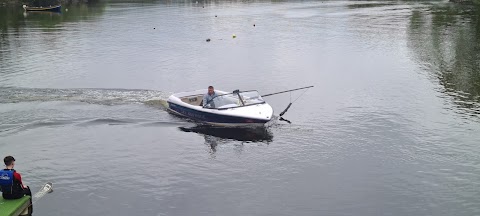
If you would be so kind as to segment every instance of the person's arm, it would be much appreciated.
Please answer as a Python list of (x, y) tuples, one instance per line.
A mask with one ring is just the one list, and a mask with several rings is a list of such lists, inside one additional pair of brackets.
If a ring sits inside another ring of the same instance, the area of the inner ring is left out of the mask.
[(24, 190), (26, 188), (23, 184), (22, 179), (20, 173), (16, 172), (14, 172), (14, 177), (18, 182), (19, 180), (20, 184)]
[(203, 107), (205, 107), (207, 103), (208, 99), (207, 95), (204, 95), (203, 98)]

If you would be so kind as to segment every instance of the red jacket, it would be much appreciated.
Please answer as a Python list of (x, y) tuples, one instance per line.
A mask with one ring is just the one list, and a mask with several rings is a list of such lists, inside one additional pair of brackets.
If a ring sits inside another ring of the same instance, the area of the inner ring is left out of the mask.
[(21, 179), (21, 174), (15, 171), (14, 174), (14, 181), (15, 181), (20, 184), (23, 189), (26, 187), (23, 186), (22, 177)]

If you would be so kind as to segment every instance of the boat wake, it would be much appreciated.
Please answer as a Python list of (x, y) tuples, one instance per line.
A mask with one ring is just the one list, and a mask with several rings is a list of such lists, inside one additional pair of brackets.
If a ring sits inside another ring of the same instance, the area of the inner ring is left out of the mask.
[(49, 193), (52, 193), (53, 191), (53, 187), (52, 183), (49, 182), (45, 184), (38, 192), (33, 195), (32, 200), (33, 200), (32, 203), (36, 203), (39, 200), (44, 196)]
[(9, 88), (2, 87), (0, 90), (0, 104), (5, 103), (37, 102), (67, 101), (68, 102), (79, 102), (92, 104), (105, 105), (139, 104), (145, 104), (151, 106), (156, 106), (163, 107), (162, 104), (170, 94), (162, 91), (137, 89), (59, 89), (37, 88)]
[(119, 125), (132, 125), (140, 127), (174, 127), (189, 124), (188, 122), (178, 121), (167, 121), (169, 120), (162, 121), (147, 119), (110, 118), (104, 118), (88, 119), (82, 118), (84, 119), (73, 119), (65, 120), (57, 119), (41, 120), (30, 122), (19, 123), (1, 124), (0, 127), (0, 137), (18, 133), (39, 128), (50, 128), (67, 126), (88, 127), (102, 125), (108, 125), (112, 126)]
[(166, 99), (160, 98), (158, 99), (154, 99), (145, 101), (144, 104), (147, 105), (155, 107), (161, 108), (165, 110), (167, 110), (168, 107), (168, 103)]

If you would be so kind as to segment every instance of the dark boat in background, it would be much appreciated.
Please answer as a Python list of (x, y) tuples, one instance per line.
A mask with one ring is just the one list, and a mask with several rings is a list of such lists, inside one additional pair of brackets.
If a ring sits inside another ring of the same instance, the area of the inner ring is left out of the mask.
[(27, 5), (23, 5), (23, 7), (25, 10), (26, 11), (44, 11), (57, 12), (61, 12), (61, 5), (52, 6), (44, 7), (28, 7)]

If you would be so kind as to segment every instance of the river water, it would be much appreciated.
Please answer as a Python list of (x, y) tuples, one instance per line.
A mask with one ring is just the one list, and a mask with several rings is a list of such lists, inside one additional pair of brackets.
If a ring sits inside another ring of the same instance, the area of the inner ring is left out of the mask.
[[(35, 192), (47, 181), (53, 182), (54, 192), (35, 203), (34, 216), (71, 215), (400, 215), (480, 215), (480, 8), (470, 5), (457, 5), (443, 1), (233, 1), (119, 2), (64, 5), (62, 13), (26, 13), (18, 6), (0, 6), (0, 155), (14, 155), (17, 169), (23, 176), (24, 180)], [(315, 84), (313, 89), (265, 98), (279, 114), (290, 102), (298, 98), (285, 116), (292, 124), (279, 121), (264, 129), (204, 128), (167, 113), (161, 104), (171, 93), (206, 88), (210, 84), (222, 90), (255, 89), (264, 94)]]

